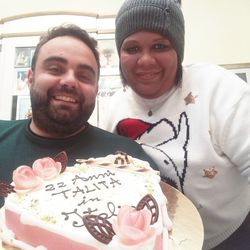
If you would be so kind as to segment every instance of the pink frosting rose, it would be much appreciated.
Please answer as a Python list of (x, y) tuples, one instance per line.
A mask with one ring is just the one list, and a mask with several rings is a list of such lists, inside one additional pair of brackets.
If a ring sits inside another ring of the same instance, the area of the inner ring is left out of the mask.
[(37, 189), (41, 186), (42, 182), (41, 178), (35, 175), (35, 174), (32, 169), (29, 166), (23, 165), (21, 166), (20, 166), (15, 170), (13, 172), (13, 181), (15, 185), (15, 190), (18, 191), (23, 192), (27, 192), (31, 190)]
[(129, 206), (123, 206), (119, 211), (117, 218), (117, 219), (113, 224), (113, 229), (117, 236), (123, 244), (132, 245), (147, 241), (148, 240), (156, 234), (154, 233), (156, 233), (154, 228), (150, 227), (151, 217), (151, 213), (148, 209), (138, 210), (135, 209)]
[(33, 163), (32, 168), (35, 174), (45, 180), (49, 180), (53, 178), (54, 178), (60, 174), (62, 167), (61, 163), (59, 162), (55, 162), (52, 158), (48, 157), (43, 158), (39, 159), (38, 159)]

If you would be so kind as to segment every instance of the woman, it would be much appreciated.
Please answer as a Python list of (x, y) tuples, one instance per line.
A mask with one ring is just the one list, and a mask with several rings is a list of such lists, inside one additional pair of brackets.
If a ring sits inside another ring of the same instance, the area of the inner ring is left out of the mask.
[(184, 51), (184, 19), (179, 4), (170, 0), (127, 0), (121, 7), (116, 18), (116, 44), (120, 59), (120, 68), (125, 90), (116, 93), (112, 99), (106, 122), (105, 129), (133, 139), (142, 144), (145, 150), (158, 164), (162, 179), (174, 186), (190, 198), (197, 208), (203, 220), (205, 235), (203, 249), (249, 249), (250, 243), (249, 236), (250, 232), (248, 216), (250, 205), (250, 90), (248, 85), (232, 73), (216, 65), (204, 64), (199, 64), (182, 67)]

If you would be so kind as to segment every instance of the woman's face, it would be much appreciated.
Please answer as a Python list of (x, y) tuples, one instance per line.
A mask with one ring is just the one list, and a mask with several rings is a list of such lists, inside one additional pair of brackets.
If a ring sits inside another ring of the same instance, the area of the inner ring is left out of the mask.
[(158, 33), (150, 32), (137, 32), (126, 38), (123, 43), (120, 51), (121, 69), (127, 84), (139, 95), (145, 98), (149, 98), (150, 99), (158, 97), (169, 91), (176, 83), (176, 75), (178, 66), (177, 53), (167, 38)]

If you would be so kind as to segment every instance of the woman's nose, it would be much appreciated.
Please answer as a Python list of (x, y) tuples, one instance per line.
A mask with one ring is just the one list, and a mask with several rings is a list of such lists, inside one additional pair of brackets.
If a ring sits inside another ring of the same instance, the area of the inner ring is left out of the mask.
[(147, 51), (143, 52), (142, 52), (139, 57), (137, 63), (139, 64), (150, 65), (156, 62), (155, 61), (155, 60), (153, 56)]
[(72, 88), (76, 87), (78, 83), (78, 80), (75, 75), (73, 70), (71, 71), (71, 70), (64, 73), (66, 74), (63, 74), (61, 79), (60, 84), (65, 85)]

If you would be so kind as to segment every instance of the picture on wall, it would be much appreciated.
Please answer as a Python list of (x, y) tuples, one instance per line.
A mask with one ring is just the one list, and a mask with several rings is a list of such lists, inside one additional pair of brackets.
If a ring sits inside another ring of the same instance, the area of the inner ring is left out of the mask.
[(104, 96), (112, 96), (118, 89), (122, 88), (122, 84), (121, 79), (119, 75), (103, 75), (105, 76), (100, 76), (99, 83), (99, 90), (98, 95), (103, 97)]
[(35, 47), (16, 47), (15, 56), (15, 67), (29, 67), (31, 66), (31, 62), (35, 49)]
[(118, 68), (119, 66), (119, 59), (116, 48), (115, 41), (114, 39), (101, 39), (103, 40), (98, 40), (98, 49), (100, 54), (100, 58), (101, 68)]
[(244, 63), (246, 64), (232, 64), (222, 65), (222, 66), (236, 74), (237, 76), (247, 83), (250, 84), (250, 64), (248, 63)]
[(28, 69), (26, 68), (16, 68), (15, 70), (14, 87), (14, 95), (28, 95), (29, 93), (28, 82), (28, 78), (27, 73), (28, 75)]
[(108, 107), (110, 100), (110, 99), (115, 93), (115, 92), (123, 87), (120, 76), (118, 75), (104, 75), (106, 76), (101, 76), (99, 82), (99, 90), (97, 98), (97, 102), (96, 106), (97, 112), (97, 126), (99, 127), (103, 127), (103, 123), (104, 125), (106, 111)]
[(16, 107), (16, 112), (15, 119), (17, 120), (22, 119), (26, 119), (31, 117), (31, 109), (30, 96), (17, 96)]
[(247, 82), (247, 76), (246, 72), (238, 72), (240, 73), (235, 73), (236, 75), (246, 82)]

